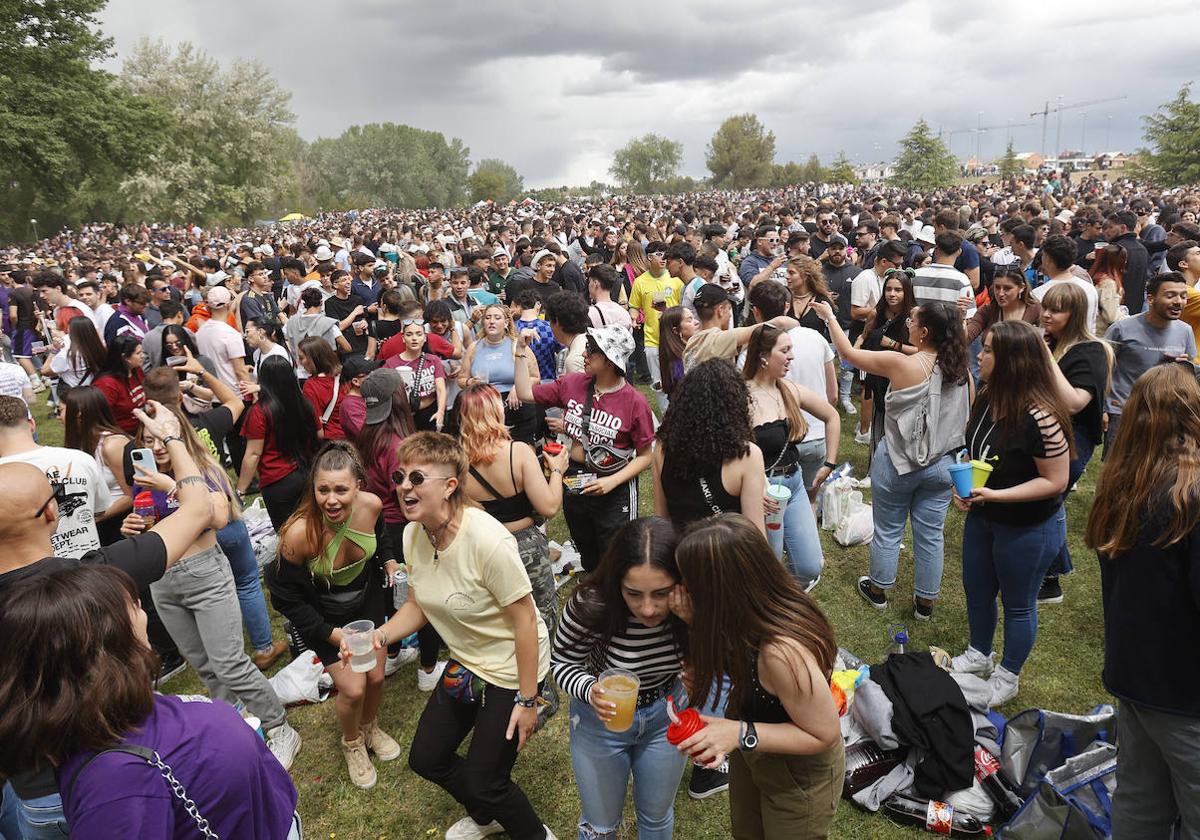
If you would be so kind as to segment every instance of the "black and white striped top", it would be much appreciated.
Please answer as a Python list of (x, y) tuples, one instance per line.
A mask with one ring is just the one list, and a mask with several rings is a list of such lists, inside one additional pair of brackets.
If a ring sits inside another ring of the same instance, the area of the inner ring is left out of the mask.
[(603, 662), (594, 669), (594, 653), (602, 641), (590, 633), (578, 620), (578, 596), (572, 596), (565, 605), (551, 655), (551, 668), (558, 685), (572, 696), (583, 702), (589, 702), (589, 692), (599, 672), (609, 668), (622, 668), (639, 675), (642, 690), (659, 687), (675, 679), (682, 667), (669, 624), (665, 621), (655, 628), (649, 628), (631, 616), (624, 634), (609, 639)]

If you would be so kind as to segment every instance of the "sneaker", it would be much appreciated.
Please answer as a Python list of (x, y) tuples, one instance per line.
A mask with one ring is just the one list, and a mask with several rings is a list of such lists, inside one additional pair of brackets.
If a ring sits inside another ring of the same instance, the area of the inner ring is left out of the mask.
[(418, 690), (425, 692), (431, 692), (436, 688), (446, 664), (445, 660), (437, 663), (432, 671), (427, 673), (423, 669), (419, 667), (416, 673)]
[(1012, 700), (1017, 696), (1019, 689), (1019, 676), (1002, 666), (997, 666), (988, 680), (988, 685), (991, 690), (991, 696), (989, 704), (990, 708), (996, 708)]
[(841, 406), (845, 413), (852, 416), (857, 415), (858, 411), (850, 399), (841, 400)]
[(34, 393), (41, 393), (45, 391), (47, 387), (41, 377), (35, 374), (34, 376), (30, 377), (31, 381), (31, 386)]
[(370, 723), (362, 723), (360, 728), (361, 738), (368, 750), (376, 755), (381, 761), (392, 761), (401, 754), (401, 747), (393, 738), (381, 730), (377, 720)]
[(933, 614), (933, 603), (922, 604), (915, 594), (913, 597), (913, 610), (914, 618), (919, 621), (927, 621), (931, 619)]
[(415, 648), (407, 648), (401, 647), (395, 656), (387, 656), (385, 659), (385, 666), (384, 671), (385, 677), (389, 677), (395, 673), (404, 665), (417, 660), (419, 656), (419, 651)]
[(815, 578), (808, 582), (804, 587), (804, 591), (807, 595), (812, 592), (821, 580), (821, 575), (819, 574)]
[(271, 668), (288, 649), (288, 644), (281, 640), (272, 642), (270, 647), (260, 651), (256, 651), (251, 657), (252, 661), (259, 670), (265, 672)]
[(362, 735), (358, 739), (348, 742), (343, 738), (340, 743), (346, 762), (351, 782), (357, 787), (365, 790), (374, 787), (377, 782), (377, 773), (369, 757)]
[(1049, 576), (1044, 578), (1037, 596), (1037, 604), (1055, 604), (1062, 603), (1064, 599), (1059, 576)]
[(985, 678), (992, 672), (994, 665), (992, 655), (984, 654), (969, 645), (964, 653), (952, 658), (951, 663), (951, 670), (960, 673), (973, 673)]
[(861, 597), (874, 608), (878, 610), (882, 610), (887, 608), (888, 604), (887, 598), (885, 593), (878, 593), (873, 589), (869, 576), (863, 576), (858, 579), (856, 588)]
[(855, 441), (860, 444), (871, 444), (871, 430), (869, 429), (864, 432), (860, 431), (855, 432)]
[(467, 816), (457, 822), (448, 829), (445, 834), (445, 840), (475, 840), (504, 832), (503, 828), (498, 822), (493, 821), (485, 825), (481, 825), (475, 822), (471, 817)]
[(543, 824), (546, 833), (545, 840), (557, 840), (557, 837), (547, 825)]
[(693, 766), (688, 788), (688, 795), (694, 799), (704, 799), (727, 790), (729, 785), (728, 763), (723, 763), (719, 769), (710, 769), (697, 765)]
[(302, 739), (298, 732), (285, 721), (285, 722), (269, 730), (265, 734), (267, 744), (270, 750), (286, 771), (291, 769), (292, 764), (302, 745)]
[(155, 683), (156, 688), (183, 671), (187, 668), (187, 662), (177, 653), (163, 658), (161, 662), (159, 674)]

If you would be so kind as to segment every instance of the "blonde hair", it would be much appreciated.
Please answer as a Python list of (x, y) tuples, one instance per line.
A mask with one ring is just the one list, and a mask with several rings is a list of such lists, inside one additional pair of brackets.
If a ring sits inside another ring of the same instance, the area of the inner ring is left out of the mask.
[[(174, 404), (163, 406), (179, 419), (180, 431), (179, 435), (184, 445), (197, 467), (199, 473), (209, 486), (219, 488), (229, 500), (231, 521), (241, 518), (241, 508), (236, 495), (232, 490), (228, 475), (218, 461), (213, 449), (200, 438), (183, 413), (181, 406)], [(153, 440), (146, 432), (144, 427), (140, 427), (137, 433), (137, 441), (142, 444), (150, 444)]]

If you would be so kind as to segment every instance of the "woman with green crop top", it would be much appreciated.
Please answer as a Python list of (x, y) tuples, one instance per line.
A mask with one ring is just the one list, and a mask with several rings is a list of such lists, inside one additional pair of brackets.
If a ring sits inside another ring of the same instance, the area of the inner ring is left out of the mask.
[(400, 756), (400, 745), (377, 726), (384, 678), (384, 656), (380, 654), (376, 667), (368, 673), (355, 673), (337, 657), (344, 624), (366, 618), (381, 626), (385, 618), (385, 582), (399, 569), (385, 529), (377, 528), (382, 508), (380, 497), (361, 489), (365, 474), (354, 448), (343, 442), (332, 442), (318, 453), (301, 503), (280, 530), (279, 559), (268, 567), (266, 577), (274, 607), (289, 619), (305, 644), (320, 657), (338, 690), (335, 706), (342, 733), (342, 748), (353, 784), (364, 789), (374, 786), (377, 776), (367, 751), (384, 761)]

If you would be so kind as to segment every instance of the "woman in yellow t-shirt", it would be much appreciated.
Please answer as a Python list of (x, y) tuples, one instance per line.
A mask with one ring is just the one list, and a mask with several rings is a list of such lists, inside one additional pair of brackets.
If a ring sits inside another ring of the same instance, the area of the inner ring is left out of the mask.
[[(404, 555), (409, 567), (409, 600), (376, 632), (376, 643), (382, 648), (431, 622), (450, 650), (451, 658), (421, 717), (410, 748), (409, 764), (418, 774), (444, 788), (469, 814), (449, 829), (448, 836), (480, 837), (506, 830), (514, 840), (554, 838), (535, 813), (522, 790), (511, 780), (511, 768), (536, 724), (536, 700), (549, 667), (549, 641), (546, 627), (534, 604), (530, 580), (520, 558), (515, 537), (499, 522), (466, 500), (463, 487), (470, 461), (458, 441), (440, 433), (420, 432), (405, 439), (397, 450), (398, 469), (391, 476), (408, 523), (404, 535)], [(466, 757), (457, 754), (458, 745), (473, 731)]]

